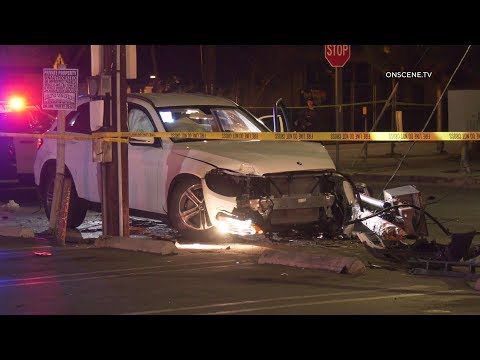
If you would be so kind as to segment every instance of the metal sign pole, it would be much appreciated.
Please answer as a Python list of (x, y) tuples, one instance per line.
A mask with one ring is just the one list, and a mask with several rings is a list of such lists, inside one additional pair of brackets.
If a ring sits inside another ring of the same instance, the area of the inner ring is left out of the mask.
[[(65, 132), (65, 120), (68, 110), (77, 110), (78, 82), (78, 69), (67, 69), (60, 54), (55, 64), (56, 69), (43, 69), (43, 76), (42, 101), (42, 109), (47, 110), (58, 110), (57, 133), (62, 136)], [(64, 185), (65, 175), (65, 139), (61, 138), (57, 140), (56, 172), (54, 183), (54, 191), (50, 213), (50, 218), (49, 229), (54, 235), (59, 245), (65, 245), (65, 236), (68, 217), (68, 203), (67, 205), (70, 182)], [(63, 194), (67, 194), (66, 198)]]
[[(57, 230), (57, 220), (58, 214), (61, 204), (61, 197), (63, 186), (64, 181), (65, 159), (65, 139), (60, 137), (57, 141), (56, 171), (56, 174), (54, 184), (54, 190), (52, 203), (50, 213), (50, 220), (49, 227), (52, 233), (56, 236)], [(65, 132), (65, 122), (66, 112), (61, 109), (58, 113), (57, 128), (57, 133), (62, 136)]]
[[(341, 106), (342, 100), (342, 68), (335, 67), (335, 102), (336, 108), (335, 106), (336, 112), (336, 132), (343, 131), (343, 126), (342, 110)], [(340, 170), (340, 152), (339, 141), (336, 141), (336, 159), (335, 163), (337, 170)]]

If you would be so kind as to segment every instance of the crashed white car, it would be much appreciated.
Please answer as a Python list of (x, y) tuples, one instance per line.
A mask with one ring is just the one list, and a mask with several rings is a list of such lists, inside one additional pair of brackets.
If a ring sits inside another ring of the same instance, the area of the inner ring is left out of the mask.
[[(215, 232), (241, 234), (270, 233), (296, 227), (315, 226), (321, 231), (335, 232), (342, 231), (345, 220), (351, 218), (350, 206), (354, 200), (351, 183), (335, 171), (335, 166), (323, 145), (317, 142), (310, 142), (206, 140), (171, 138), (143, 138), (130, 138), (128, 147), (129, 163), (129, 200), (131, 209), (158, 215), (167, 215), (172, 225), (186, 236), (211, 235)], [(166, 93), (162, 94), (128, 94), (128, 127), (131, 132), (182, 132), (266, 132), (270, 131), (250, 113), (232, 101), (224, 98), (195, 94)], [(68, 225), (75, 228), (83, 222), (89, 203), (99, 203), (101, 198), (100, 164), (92, 161), (92, 141), (66, 140), (66, 172), (74, 180)], [(38, 150), (35, 165), (35, 181), (39, 188), (48, 217), (52, 203), (55, 172), (56, 139), (45, 139)], [(66, 117), (66, 133), (91, 134), (89, 118), (89, 97), (80, 98), (78, 109)], [(49, 132), (56, 132), (55, 123)]]

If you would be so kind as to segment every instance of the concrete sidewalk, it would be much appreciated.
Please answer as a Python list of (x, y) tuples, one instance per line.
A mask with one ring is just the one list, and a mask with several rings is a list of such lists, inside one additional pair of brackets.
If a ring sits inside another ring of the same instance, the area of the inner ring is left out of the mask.
[[(466, 174), (461, 170), (460, 159), (462, 142), (445, 142), (445, 153), (438, 154), (436, 142), (417, 142), (407, 156), (391, 184), (420, 183), (434, 184), (446, 186), (465, 186), (469, 188), (475, 188), (480, 187), (480, 159), (472, 159), (470, 163), (472, 173)], [(361, 154), (362, 144), (340, 144), (340, 171), (351, 176), (354, 181), (386, 183), (394, 173), (401, 159), (411, 146), (412, 142), (395, 143), (394, 151), (392, 156), (390, 143), (368, 143), (366, 159)], [(325, 146), (334, 161), (336, 160), (336, 147), (333, 143)]]

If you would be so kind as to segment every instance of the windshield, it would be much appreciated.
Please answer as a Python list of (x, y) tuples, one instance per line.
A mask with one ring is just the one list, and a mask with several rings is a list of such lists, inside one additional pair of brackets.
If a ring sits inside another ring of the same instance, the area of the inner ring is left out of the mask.
[[(242, 109), (237, 107), (190, 106), (190, 107), (157, 108), (163, 124), (167, 132), (263, 132), (270, 131), (266, 127), (250, 114)], [(197, 139), (184, 139), (172, 138), (174, 142), (185, 141), (200, 141)]]

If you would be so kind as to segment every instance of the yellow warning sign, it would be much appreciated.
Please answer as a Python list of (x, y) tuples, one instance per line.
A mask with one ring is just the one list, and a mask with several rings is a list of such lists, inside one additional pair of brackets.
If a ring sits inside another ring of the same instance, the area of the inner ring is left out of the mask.
[(65, 65), (65, 63), (63, 59), (63, 58), (60, 53), (59, 53), (53, 65), (54, 70), (55, 69), (58, 69), (59, 65)]

